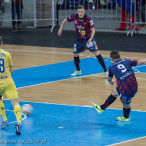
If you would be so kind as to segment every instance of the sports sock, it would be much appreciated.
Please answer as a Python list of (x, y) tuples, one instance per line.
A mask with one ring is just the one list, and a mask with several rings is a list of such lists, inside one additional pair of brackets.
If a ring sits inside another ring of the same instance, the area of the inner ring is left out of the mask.
[(104, 110), (116, 100), (117, 96), (113, 96), (112, 93), (107, 99), (103, 105), (101, 105), (101, 109)]
[(18, 104), (14, 106), (14, 112), (18, 123), (19, 122), (21, 125), (21, 121), (22, 115), (21, 108), (19, 104)]
[(6, 113), (5, 112), (5, 108), (4, 104), (2, 100), (0, 100), (0, 114), (2, 117), (4, 122), (7, 121)]
[(74, 57), (74, 61), (76, 68), (77, 71), (80, 71), (80, 60), (79, 55), (78, 57)]
[(96, 56), (99, 62), (104, 70), (105, 73), (107, 70), (102, 56), (101, 55), (100, 53), (98, 56)]
[(129, 114), (131, 110), (131, 108), (125, 109), (127, 108), (123, 108), (123, 113), (125, 118), (128, 118), (129, 116)]

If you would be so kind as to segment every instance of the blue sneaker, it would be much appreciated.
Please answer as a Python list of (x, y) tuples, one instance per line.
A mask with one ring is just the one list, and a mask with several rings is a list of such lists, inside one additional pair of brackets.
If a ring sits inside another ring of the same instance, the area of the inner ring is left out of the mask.
[(18, 121), (15, 125), (16, 130), (16, 134), (19, 135), (21, 134), (20, 128), (21, 126), (19, 122)]
[(3, 122), (5, 121), (3, 121), (1, 125), (1, 129), (2, 128), (6, 126), (10, 126), (9, 125), (8, 121)]

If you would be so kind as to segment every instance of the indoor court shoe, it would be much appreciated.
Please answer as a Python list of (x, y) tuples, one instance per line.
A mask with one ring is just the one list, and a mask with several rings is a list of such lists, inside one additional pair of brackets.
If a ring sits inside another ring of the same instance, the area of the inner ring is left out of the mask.
[(104, 73), (106, 78), (108, 78), (108, 71), (107, 71), (105, 72)]
[(102, 114), (104, 110), (102, 110), (99, 104), (97, 104), (91, 103), (94, 108), (96, 109), (99, 114)]
[(16, 130), (16, 134), (19, 135), (21, 134), (20, 128), (21, 126), (19, 122), (18, 123), (17, 122), (15, 126)]
[(6, 126), (10, 126), (9, 125), (8, 121), (3, 122), (5, 121), (3, 121), (1, 125), (1, 129), (2, 128)]
[(18, 31), (23, 31), (22, 26), (20, 25), (17, 26)]
[(17, 26), (15, 25), (13, 26), (13, 30), (14, 32), (18, 31), (17, 28)]
[(119, 117), (117, 117), (116, 120), (119, 121), (127, 121), (125, 122), (130, 121), (130, 117), (126, 118), (123, 116)]
[(80, 76), (81, 75), (81, 71), (79, 71), (75, 70), (73, 74), (70, 75), (73, 76)]

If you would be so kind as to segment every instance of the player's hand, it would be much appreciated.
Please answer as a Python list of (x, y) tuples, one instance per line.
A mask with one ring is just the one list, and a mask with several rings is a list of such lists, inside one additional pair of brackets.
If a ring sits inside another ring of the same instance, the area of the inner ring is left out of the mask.
[(109, 84), (113, 85), (115, 82), (113, 79)]
[(57, 35), (58, 33), (59, 38), (62, 34), (62, 29), (59, 29)]
[(89, 39), (87, 43), (88, 46), (91, 42), (91, 39)]

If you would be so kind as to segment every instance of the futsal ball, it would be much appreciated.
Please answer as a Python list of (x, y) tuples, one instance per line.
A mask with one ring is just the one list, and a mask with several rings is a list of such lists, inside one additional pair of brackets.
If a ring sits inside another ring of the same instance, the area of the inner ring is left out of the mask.
[(30, 115), (32, 113), (33, 109), (33, 107), (29, 104), (24, 104), (22, 107), (22, 112), (25, 114)]

